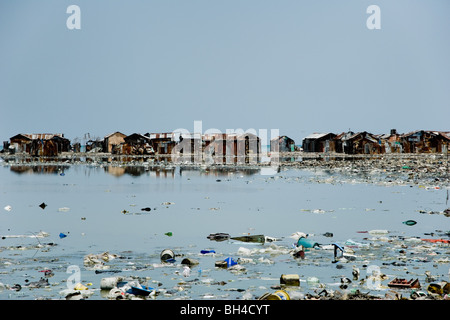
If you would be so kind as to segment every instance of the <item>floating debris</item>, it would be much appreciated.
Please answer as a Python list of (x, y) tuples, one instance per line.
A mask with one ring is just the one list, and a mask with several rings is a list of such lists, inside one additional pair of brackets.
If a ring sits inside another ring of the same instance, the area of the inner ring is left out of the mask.
[(402, 223), (409, 226), (413, 226), (413, 225), (417, 224), (417, 222), (413, 220), (409, 220), (402, 222)]

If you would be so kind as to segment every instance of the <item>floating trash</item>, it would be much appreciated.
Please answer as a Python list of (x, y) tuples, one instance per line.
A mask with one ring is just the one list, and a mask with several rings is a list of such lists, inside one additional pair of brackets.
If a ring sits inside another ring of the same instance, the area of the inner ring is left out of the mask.
[(205, 254), (216, 253), (216, 251), (214, 250), (201, 250), (200, 252), (201, 254)]
[(300, 237), (297, 243), (297, 245), (298, 247), (303, 246), (305, 248), (311, 248), (320, 247), (320, 245), (318, 243), (304, 237)]
[(184, 258), (181, 262), (182, 265), (190, 265), (188, 266), (198, 265), (199, 263), (199, 261), (195, 259), (189, 258)]
[(246, 236), (242, 236), (232, 237), (229, 239), (245, 242), (249, 242), (264, 243), (265, 241), (265, 236), (263, 235), (250, 235)]
[(299, 275), (295, 274), (282, 274), (280, 278), (280, 284), (290, 286), (300, 286), (300, 280)]
[(173, 251), (169, 249), (166, 249), (162, 251), (160, 255), (160, 258), (162, 262), (175, 262), (175, 255)]
[(213, 234), (209, 234), (211, 235), (207, 236), (208, 239), (220, 242), (220, 241), (224, 241), (230, 239), (230, 235), (226, 233), (215, 233)]
[(267, 293), (261, 296), (258, 300), (290, 300), (290, 296), (289, 295), (286, 291), (282, 290), (278, 290), (272, 293)]
[(228, 257), (223, 261), (225, 262), (227, 267), (231, 267), (238, 264), (237, 263), (232, 257)]
[(402, 223), (409, 226), (413, 226), (413, 225), (417, 224), (417, 222), (413, 220), (409, 220), (402, 222)]

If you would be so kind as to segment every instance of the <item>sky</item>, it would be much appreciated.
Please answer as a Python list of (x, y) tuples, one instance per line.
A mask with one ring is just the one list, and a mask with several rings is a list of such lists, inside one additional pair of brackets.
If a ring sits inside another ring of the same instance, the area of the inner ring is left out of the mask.
[[(203, 131), (214, 129), (219, 131), (236, 130), (267, 132), (278, 130), (281, 135), (289, 135), (299, 145), (304, 137), (314, 132), (368, 131), (376, 134), (387, 133), (393, 128), (402, 133), (418, 130), (450, 131), (450, 1), (446, 0), (308, 0), (107, 0), (19, 0), (0, 0), (0, 142), (20, 133), (62, 133), (72, 141), (86, 137), (102, 139), (106, 135), (118, 131), (128, 135), (134, 133), (170, 132), (180, 128), (194, 132), (194, 121), (201, 121)], [(66, 21), (73, 22), (74, 12), (66, 10), (70, 5), (78, 5), (80, 29), (69, 29)], [(366, 9), (375, 4), (380, 10), (379, 19)], [(368, 29), (367, 20), (379, 22), (380, 29)]]

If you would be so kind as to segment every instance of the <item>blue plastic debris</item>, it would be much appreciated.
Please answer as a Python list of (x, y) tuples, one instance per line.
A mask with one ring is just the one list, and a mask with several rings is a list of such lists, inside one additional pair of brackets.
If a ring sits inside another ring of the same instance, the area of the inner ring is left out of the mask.
[(150, 287), (145, 286), (139, 287), (132, 286), (131, 288), (127, 290), (127, 293), (134, 294), (132, 295), (148, 296), (154, 289)]
[(214, 250), (201, 250), (201, 254), (216, 253)]
[(63, 233), (60, 233), (59, 236), (61, 239), (67, 237), (67, 235)]
[(313, 248), (320, 245), (316, 242), (313, 242), (312, 240), (302, 237), (300, 237), (297, 243), (297, 246), (303, 246), (305, 248)]
[(224, 260), (227, 264), (227, 267), (230, 267), (234, 265), (237, 265), (237, 262), (231, 257), (229, 257)]

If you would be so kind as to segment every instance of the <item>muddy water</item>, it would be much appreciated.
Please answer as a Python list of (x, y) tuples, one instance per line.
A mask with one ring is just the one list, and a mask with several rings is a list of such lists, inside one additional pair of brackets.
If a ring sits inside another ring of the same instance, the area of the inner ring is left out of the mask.
[[(450, 218), (440, 213), (447, 208), (447, 189), (438, 186), (386, 183), (378, 176), (376, 183), (351, 179), (317, 170), (283, 170), (273, 175), (262, 175), (259, 169), (221, 170), (201, 170), (177, 167), (168, 168), (88, 166), (79, 165), (36, 167), (0, 166), (0, 279), (0, 299), (64, 299), (72, 279), (68, 267), (79, 267), (79, 281), (89, 289), (89, 299), (108, 299), (107, 292), (100, 290), (101, 278), (116, 276), (131, 278), (158, 290), (157, 299), (255, 299), (279, 285), (281, 274), (299, 274), (301, 286), (290, 288), (293, 297), (302, 297), (319, 289), (338, 290), (342, 276), (352, 279), (353, 266), (360, 268), (360, 277), (349, 284), (347, 289), (358, 289), (383, 298), (390, 289), (386, 284), (394, 278), (418, 278), (426, 288), (425, 272), (429, 271), (440, 281), (449, 281), (449, 245), (424, 243), (421, 238), (449, 239)], [(326, 247), (319, 249), (307, 249), (304, 259), (294, 259), (290, 253), (296, 240), (289, 236), (298, 231), (307, 233), (309, 238)], [(207, 239), (209, 233), (227, 233), (233, 236), (260, 234), (279, 239), (275, 242), (260, 244), (230, 240), (218, 242)], [(333, 250), (324, 249), (333, 242), (352, 249), (356, 261), (334, 263)], [(369, 266), (376, 266), (386, 277), (377, 289), (362, 282)], [(90, 254), (106, 253), (117, 255), (99, 268), (85, 265), (84, 258)], [(243, 269), (231, 270), (215, 268), (215, 262), (226, 258), (241, 259), (239, 265)], [(167, 247), (176, 253), (176, 262), (169, 264), (161, 264), (160, 253)], [(189, 276), (183, 276), (182, 258), (198, 259), (199, 264), (191, 268)], [(40, 278), (48, 280), (48, 285), (35, 287)], [(369, 230), (387, 230), (386, 234), (370, 234)], [(404, 222), (412, 219), (418, 223), (408, 227)], [(216, 253), (202, 254), (200, 250), (214, 250)], [(308, 282), (311, 277), (317, 278), (320, 284)], [(21, 290), (17, 291), (9, 287), (21, 284)], [(46, 237), (38, 237), (39, 232), (45, 232)], [(52, 270), (50, 275), (45, 275), (45, 270)]]

